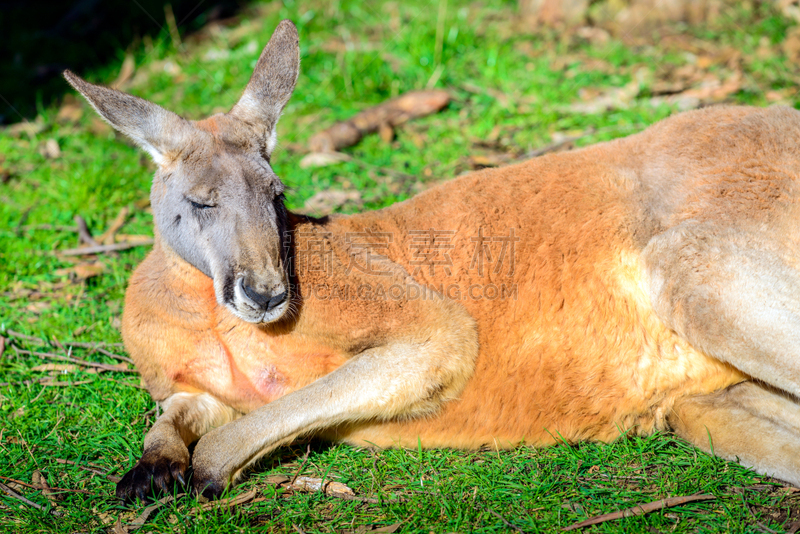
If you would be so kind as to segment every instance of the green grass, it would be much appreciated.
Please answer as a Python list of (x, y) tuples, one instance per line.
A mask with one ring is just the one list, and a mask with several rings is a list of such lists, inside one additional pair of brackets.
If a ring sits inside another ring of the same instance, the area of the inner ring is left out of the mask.
[[(513, 3), (468, 3), (438, 2), (321, 2), (251, 5), (236, 22), (185, 37), (179, 50), (168, 35), (130, 50), (138, 67), (128, 90), (193, 119), (231, 107), (244, 87), (260, 50), (281, 18), (291, 18), (299, 25), (303, 62), (298, 88), (280, 123), (281, 145), (272, 164), (287, 185), (290, 207), (298, 209), (320, 189), (355, 189), (363, 193), (363, 209), (380, 208), (406, 197), (409, 192), (382, 169), (395, 169), (419, 177), (410, 192), (470, 170), (469, 155), (515, 158), (551, 142), (559, 134), (582, 134), (578, 146), (633, 133), (676, 111), (676, 105), (650, 101), (660, 81), (671, 80), (677, 68), (711, 57), (699, 70), (726, 80), (732, 73), (731, 61), (713, 58), (735, 51), (743, 74), (740, 88), (725, 100), (762, 105), (779, 98), (796, 105), (797, 65), (784, 56), (780, 45), (792, 23), (766, 8), (727, 10), (718, 20), (699, 29), (676, 25), (646, 38), (590, 42), (574, 32), (532, 31), (517, 27)], [(0, 334), (8, 338), (0, 366), (0, 398), (0, 475), (30, 483), (35, 469), (54, 487), (88, 491), (62, 493), (54, 509), (39, 489), (12, 486), (42, 510), (0, 493), (0, 532), (99, 532), (132, 521), (146, 506), (122, 507), (113, 496), (114, 485), (105, 475), (119, 476), (137, 460), (153, 403), (132, 374), (75, 370), (55, 376), (56, 386), (38, 382), (50, 374), (33, 368), (52, 361), (17, 352), (30, 349), (63, 354), (54, 340), (120, 342), (118, 324), (127, 277), (147, 252), (143, 247), (100, 258), (106, 268), (102, 275), (79, 282), (60, 272), (75, 265), (52, 251), (78, 245), (74, 231), (37, 229), (37, 225), (73, 225), (73, 216), (82, 215), (95, 235), (103, 231), (124, 205), (132, 212), (121, 233), (152, 236), (152, 216), (144, 206), (153, 167), (141, 153), (108, 129), (100, 128), (89, 107), (82, 104), (83, 116), (76, 122), (59, 122), (57, 105), (41, 108), (42, 132), (0, 137), (0, 275)], [(782, 484), (697, 451), (669, 434), (597, 444), (508, 451), (392, 450), (371, 451), (315, 443), (301, 474), (328, 477), (352, 487), (357, 496), (378, 501), (344, 500), (319, 494), (289, 493), (268, 483), (269, 475), (296, 473), (306, 447), (285, 448), (266, 459), (231, 495), (257, 488), (260, 500), (228, 509), (203, 510), (194, 498), (183, 497), (156, 510), (138, 532), (242, 532), (340, 532), (402, 523), (401, 532), (550, 532), (582, 519), (666, 497), (710, 492), (715, 498), (595, 526), (593, 532), (783, 532), (800, 517), (800, 497)], [(430, 85), (450, 90), (455, 99), (445, 111), (401, 127), (390, 144), (372, 135), (346, 152), (374, 167), (368, 170), (353, 162), (315, 169), (300, 169), (301, 147), (315, 131), (391, 96)], [(613, 109), (590, 113), (569, 110), (588, 91), (611, 91), (641, 78), (638, 95)], [(120, 63), (82, 74), (95, 83), (112, 83)], [(73, 348), (76, 357), (113, 364), (117, 361), (87, 349)], [(39, 153), (49, 139), (59, 144), (61, 156), (49, 160)], [(9, 330), (48, 340), (46, 346), (8, 335)], [(57, 459), (98, 466), (98, 474)], [(701, 48), (692, 53), (669, 35)]]

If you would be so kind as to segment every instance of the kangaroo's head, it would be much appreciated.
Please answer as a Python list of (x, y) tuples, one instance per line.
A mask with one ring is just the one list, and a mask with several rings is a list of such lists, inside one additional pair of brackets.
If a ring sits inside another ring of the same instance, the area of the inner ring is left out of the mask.
[(201, 121), (188, 121), (148, 101), (111, 89), (90, 84), (67, 70), (64, 74), (69, 83), (82, 94), (102, 117), (148, 152), (158, 165), (151, 191), (151, 201), (157, 232), (163, 244), (198, 269), (213, 279), (217, 301), (247, 322), (268, 323), (281, 318), (291, 304), (285, 241), (287, 215), (283, 201), (284, 186), (270, 166), (270, 157), (276, 145), (276, 123), (295, 86), (299, 70), (298, 31), (290, 21), (282, 21), (261, 54), (244, 94), (229, 113), (216, 115)]

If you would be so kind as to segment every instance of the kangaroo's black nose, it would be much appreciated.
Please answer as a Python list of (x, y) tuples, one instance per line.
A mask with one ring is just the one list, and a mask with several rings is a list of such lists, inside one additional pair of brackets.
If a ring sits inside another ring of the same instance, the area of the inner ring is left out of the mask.
[(246, 296), (260, 307), (265, 309), (267, 311), (271, 311), (285, 300), (287, 296), (286, 290), (279, 294), (273, 296), (267, 293), (262, 293), (256, 290), (251, 286), (243, 282), (242, 287)]

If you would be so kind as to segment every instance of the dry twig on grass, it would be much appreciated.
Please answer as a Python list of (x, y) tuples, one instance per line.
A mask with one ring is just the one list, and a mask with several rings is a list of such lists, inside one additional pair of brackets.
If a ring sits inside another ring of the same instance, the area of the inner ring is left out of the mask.
[(114, 239), (117, 233), (124, 225), (130, 212), (129, 208), (127, 206), (123, 206), (118, 213), (114, 220), (110, 224), (109, 226), (98, 239), (99, 244), (106, 245), (114, 244)]
[(96, 362), (91, 362), (74, 358), (75, 357), (62, 356), (55, 354), (14, 348), (18, 354), (24, 354), (36, 356), (43, 358), (60, 360), (61, 361), (67, 361), (79, 365), (109, 371), (125, 373), (136, 373), (134, 369), (123, 368), (118, 365), (112, 365)]
[(622, 518), (643, 515), (647, 513), (696, 501), (711, 500), (717, 498), (713, 495), (707, 494), (696, 494), (694, 495), (668, 498), (654, 501), (615, 512), (594, 517), (571, 525), (562, 529), (564, 531), (568, 531), (578, 529), (597, 524)]
[[(96, 351), (112, 358), (132, 364), (134, 362), (128, 357), (115, 354), (102, 347), (123, 347), (123, 343), (91, 342), (83, 342), (69, 341), (62, 344), (71, 347), (87, 348), (91, 351)], [(40, 338), (19, 333), (12, 330), (7, 330), (6, 333), (10, 338), (15, 338), (40, 345), (50, 344), (45, 340)]]
[[(39, 484), (41, 485), (27, 483), (10, 477), (0, 475), (0, 479), (2, 479), (17, 484), (34, 489), (41, 490), (45, 489), (43, 484)], [(47, 487), (52, 492), (62, 492), (79, 493), (92, 495), (94, 493), (88, 490), (53, 487)]]
[(309, 142), (309, 146), (312, 152), (334, 152), (358, 143), (364, 135), (388, 128), (393, 128), (413, 119), (433, 113), (445, 107), (450, 100), (450, 96), (446, 91), (436, 90), (429, 91), (412, 91), (361, 112), (350, 119), (336, 124), (312, 137)]
[(154, 511), (162, 506), (171, 502), (177, 498), (181, 497), (186, 494), (180, 493), (174, 497), (172, 496), (167, 496), (160, 499), (153, 504), (145, 508), (142, 513), (127, 526), (122, 527), (122, 532), (130, 532), (139, 528), (144, 525), (147, 520), (152, 513)]
[(75, 215), (74, 220), (77, 226), (77, 232), (82, 242), (90, 246), (98, 246), (99, 244), (93, 237), (89, 231), (87, 224), (84, 218), (79, 215)]
[(292, 478), (291, 477), (290, 485), (295, 483), (295, 482), (305, 466), (309, 458), (310, 454), (310, 444), (307, 444), (307, 449), (303, 459), (300, 465)]
[(147, 240), (132, 242), (124, 242), (113, 244), (82, 247), (57, 251), (58, 255), (67, 256), (88, 255), (105, 253), (119, 251), (141, 246), (148, 246), (153, 244), (155, 240), (149, 239)]
[(65, 232), (74, 233), (78, 232), (78, 227), (76, 226), (59, 225), (47, 224), (36, 224), (32, 225), (24, 225), (19, 228), (25, 231), (32, 230)]
[(114, 476), (109, 474), (112, 470), (104, 470), (99, 466), (91, 466), (83, 465), (71, 460), (63, 459), (59, 458), (55, 458), (55, 461), (60, 464), (71, 465), (90, 472), (97, 475), (106, 477), (110, 481), (113, 483), (118, 483), (121, 479), (121, 477)]
[[(69, 341), (64, 344), (77, 347), (94, 349), (98, 347), (122, 347), (123, 343), (91, 342), (83, 342)], [(7, 330), (5, 335), (23, 340), (40, 344), (48, 344), (46, 340), (37, 337), (24, 334), (11, 330)], [(114, 355), (109, 353), (110, 356), (120, 358), (120, 356)]]
[[(45, 507), (34, 502), (26, 498), (12, 489), (6, 485), (0, 482), (0, 491), (30, 506), (42, 511), (45, 511)], [(51, 508), (49, 512), (50, 514), (55, 516), (59, 516), (64, 515), (60, 512)]]

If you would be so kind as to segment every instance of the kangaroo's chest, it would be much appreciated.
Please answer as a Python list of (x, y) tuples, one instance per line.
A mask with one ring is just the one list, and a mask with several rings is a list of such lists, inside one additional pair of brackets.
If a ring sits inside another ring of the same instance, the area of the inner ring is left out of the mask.
[(290, 392), (303, 387), (334, 370), (346, 361), (346, 357), (335, 349), (316, 340), (294, 335), (271, 336), (251, 325), (238, 325), (231, 328), (223, 322), (220, 327), (200, 333), (194, 337), (193, 342), (185, 347), (186, 353), (179, 359), (181, 363), (169, 372), (176, 383), (210, 393), (227, 404), (245, 413), (249, 412)]

